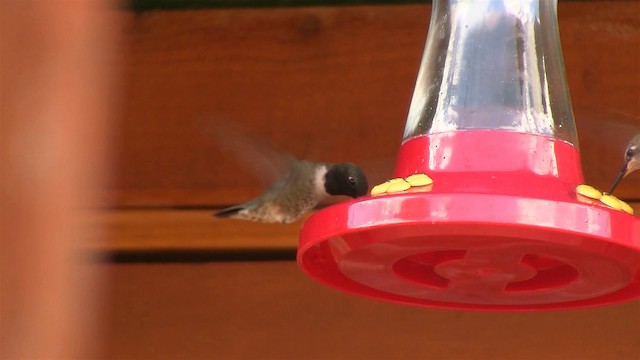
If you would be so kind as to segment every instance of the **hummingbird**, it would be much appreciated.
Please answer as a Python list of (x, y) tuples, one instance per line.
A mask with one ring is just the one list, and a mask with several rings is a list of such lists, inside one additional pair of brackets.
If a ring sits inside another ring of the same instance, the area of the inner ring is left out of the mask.
[(622, 167), (618, 176), (609, 190), (609, 194), (613, 193), (613, 192), (619, 183), (624, 177), (637, 170), (640, 170), (640, 132), (631, 139), (626, 148), (624, 158), (624, 162)]
[(229, 207), (216, 213), (216, 217), (223, 218), (228, 217), (258, 222), (287, 224), (294, 222), (319, 204), (323, 200), (331, 195), (344, 195), (355, 198), (365, 195), (368, 191), (367, 179), (364, 173), (357, 165), (349, 163), (331, 164), (294, 159), (288, 171), (258, 197), (239, 205)]
[(294, 222), (314, 208), (322, 201), (332, 195), (343, 195), (355, 198), (366, 195), (368, 191), (368, 183), (366, 175), (359, 166), (349, 162), (339, 163), (318, 162), (300, 159), (240, 130), (227, 124), (218, 123), (216, 127), (215, 138), (225, 154), (232, 153), (245, 165), (261, 176), (262, 180), (273, 180), (261, 195), (244, 203), (223, 209), (214, 215), (219, 218), (232, 218), (257, 222), (286, 224)]

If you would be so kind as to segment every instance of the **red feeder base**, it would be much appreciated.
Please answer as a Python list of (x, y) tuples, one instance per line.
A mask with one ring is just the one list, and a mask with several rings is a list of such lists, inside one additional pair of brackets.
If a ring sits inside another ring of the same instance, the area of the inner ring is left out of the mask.
[(431, 135), (413, 139), (402, 145), (395, 176), (402, 178), (421, 171), (434, 179), (433, 186), (413, 189), (407, 192), (365, 198), (332, 206), (310, 217), (301, 230), (298, 263), (307, 274), (322, 283), (350, 293), (401, 303), (439, 308), (516, 311), (580, 308), (614, 303), (640, 297), (640, 219), (589, 200), (578, 198), (574, 188), (582, 182), (578, 151), (569, 144), (546, 137), (502, 131), (459, 131), (454, 133)]

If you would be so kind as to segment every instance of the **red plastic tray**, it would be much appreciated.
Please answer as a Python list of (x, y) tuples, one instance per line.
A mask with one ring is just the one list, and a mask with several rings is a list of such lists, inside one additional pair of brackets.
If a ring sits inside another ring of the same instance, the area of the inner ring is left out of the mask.
[(394, 177), (406, 177), (415, 173), (426, 173), (435, 181), (432, 185), (395, 194), (367, 197), (329, 207), (316, 213), (306, 221), (301, 231), (298, 258), (299, 265), (308, 275), (320, 282), (343, 291), (388, 301), (439, 308), (516, 311), (579, 308), (615, 303), (640, 297), (640, 219), (576, 195), (575, 187), (583, 182), (579, 152), (570, 144), (543, 136), (497, 130), (476, 130), (430, 135), (412, 139), (402, 144)]

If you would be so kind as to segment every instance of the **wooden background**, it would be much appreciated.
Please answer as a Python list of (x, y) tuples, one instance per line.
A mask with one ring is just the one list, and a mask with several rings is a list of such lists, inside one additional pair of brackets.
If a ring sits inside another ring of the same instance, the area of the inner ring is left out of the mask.
[[(60, 180), (48, 190), (70, 211), (59, 215), (56, 205), (38, 198), (28, 182), (21, 182), (21, 191), (33, 198), (29, 221), (4, 215), (2, 226), (13, 225), (40, 233), (40, 243), (14, 241), (16, 256), (9, 258), (3, 245), (2, 294), (19, 305), (48, 304), (68, 312), (45, 311), (51, 307), (41, 305), (30, 319), (32, 329), (46, 328), (55, 345), (81, 343), (81, 335), (104, 345), (87, 358), (152, 359), (640, 359), (640, 305), (638, 301), (595, 309), (538, 313), (484, 313), (434, 310), (401, 306), (351, 296), (325, 288), (302, 275), (294, 261), (300, 223), (285, 226), (256, 224), (211, 218), (214, 209), (249, 199), (263, 189), (258, 177), (218, 150), (212, 136), (219, 122), (236, 123), (298, 157), (329, 161), (351, 161), (363, 164), (373, 184), (391, 175), (427, 33), (430, 5), (421, 4), (379, 6), (347, 6), (228, 8), (153, 11), (109, 10), (113, 26), (122, 26), (122, 33), (90, 41), (80, 36), (93, 28), (84, 23), (69, 22), (65, 13), (54, 14), (56, 41), (72, 31), (77, 45), (64, 47), (71, 56), (87, 55), (83, 66), (100, 65), (105, 74), (122, 80), (116, 93), (118, 102), (100, 101), (100, 88), (93, 83), (108, 84), (107, 79), (87, 76), (71, 84), (58, 79), (55, 101), (73, 107), (66, 89), (91, 97), (75, 118), (109, 119), (104, 136), (70, 131), (71, 125), (57, 132), (85, 145), (65, 148), (69, 159), (80, 157), (87, 178), (100, 185), (100, 201), (75, 199), (72, 186)], [(634, 132), (640, 131), (640, 1), (560, 1), (559, 24), (565, 63), (578, 129), (586, 183), (606, 190), (620, 168), (624, 146)], [(58, 280), (94, 277), (88, 283), (76, 281), (77, 296), (48, 280), (54, 266), (39, 259), (54, 259), (62, 265), (78, 254), (76, 245), (63, 252), (55, 244), (74, 228), (84, 262), (54, 273)], [(615, 191), (640, 213), (640, 174), (633, 174)], [(75, 63), (52, 56), (33, 57), (28, 46), (14, 56), (22, 74), (28, 74), (28, 58), (65, 64), (67, 73), (76, 73)], [(35, 27), (30, 39), (36, 43), (46, 27), (22, 20), (35, 18), (29, 10), (14, 18), (14, 28)], [(29, 286), (37, 296), (26, 296), (5, 286), (8, 273)], [(98, 151), (83, 152), (109, 142), (111, 167), (104, 167)], [(76, 320), (79, 336), (59, 336), (59, 325)], [(103, 41), (116, 59), (82, 48)], [(40, 339), (23, 331), (23, 349)], [(72, 312), (84, 293), (85, 312)], [(44, 150), (66, 144), (63, 140), (44, 143)], [(79, 169), (59, 173), (77, 181)], [(19, 319), (18, 312), (2, 311), (2, 318)], [(84, 20), (99, 18), (90, 6)], [(3, 87), (3, 94), (18, 94), (15, 87)], [(31, 119), (43, 118), (33, 105)], [(102, 184), (104, 169), (109, 169), (108, 184)], [(137, 0), (139, 4), (148, 9), (152, 0)], [(98, 334), (81, 331), (89, 323)], [(104, 231), (102, 237), (77, 235)], [(45, 208), (46, 222), (41, 220), (39, 209)], [(46, 55), (57, 54), (54, 42)], [(64, 170), (65, 156), (56, 158)], [(35, 270), (23, 278), (21, 269)], [(81, 227), (75, 224), (81, 207)], [(41, 175), (39, 185), (49, 185)]]
[[(330, 161), (348, 160), (359, 163), (377, 164), (371, 176), (382, 179), (389, 175), (398, 149), (425, 39), (430, 12), (428, 6), (404, 6), (193, 10), (128, 14), (125, 78), (128, 82), (123, 116), (117, 125), (116, 172), (109, 193), (113, 206), (214, 206), (235, 203), (259, 192), (261, 187), (254, 174), (247, 174), (233, 157), (223, 156), (212, 137), (216, 122), (234, 122), (252, 130), (268, 141), (299, 157)], [(622, 151), (632, 132), (640, 130), (640, 74), (638, 70), (640, 34), (638, 27), (640, 2), (561, 2), (559, 9), (560, 29), (568, 80), (576, 115), (587, 182), (601, 188), (608, 188), (621, 164)], [(637, 198), (640, 176), (628, 178), (618, 191), (622, 198)]]
[[(424, 44), (430, 12), (429, 5), (219, 9), (121, 13), (126, 20), (126, 51), (122, 54), (126, 84), (123, 116), (117, 120), (114, 175), (105, 195), (108, 208), (90, 216), (89, 225), (105, 225), (109, 236), (87, 248), (114, 255), (103, 266), (112, 277), (106, 312), (108, 316), (107, 355), (116, 358), (305, 359), (640, 359), (640, 305), (636, 302), (589, 310), (535, 314), (472, 313), (411, 308), (357, 298), (324, 288), (301, 275), (293, 261), (249, 261), (293, 258), (300, 224), (276, 226), (212, 219), (212, 208), (240, 202), (260, 192), (262, 184), (251, 174), (217, 149), (211, 135), (217, 121), (237, 123), (296, 156), (329, 161), (348, 160), (365, 164), (374, 182), (389, 176), (398, 148)], [(561, 2), (559, 9), (560, 32), (587, 182), (603, 189), (609, 186), (621, 164), (622, 151), (632, 132), (640, 130), (640, 2)], [(617, 191), (640, 212), (640, 173), (626, 179)], [(239, 258), (249, 262), (206, 261)]]
[[(286, 237), (271, 236), (272, 227), (245, 225), (257, 231), (239, 237), (213, 236), (220, 230), (205, 209), (242, 202), (260, 193), (264, 185), (257, 176), (238, 163), (237, 158), (222, 154), (212, 135), (219, 121), (236, 124), (300, 158), (329, 161), (350, 161), (363, 164), (372, 184), (389, 177), (395, 161), (427, 31), (430, 5), (373, 6), (185, 10), (181, 11), (121, 12), (126, 27), (123, 55), (125, 87), (122, 116), (115, 122), (114, 174), (104, 196), (110, 209), (99, 216), (114, 234), (104, 242), (91, 245), (102, 248), (190, 248), (295, 246), (297, 226), (283, 227)], [(632, 133), (640, 131), (640, 2), (560, 2), (559, 25), (567, 75), (578, 129), (586, 182), (602, 189), (608, 188), (621, 166), (623, 150)], [(627, 177), (615, 193), (628, 201), (640, 200), (640, 173)], [(160, 229), (148, 236), (147, 228)]]

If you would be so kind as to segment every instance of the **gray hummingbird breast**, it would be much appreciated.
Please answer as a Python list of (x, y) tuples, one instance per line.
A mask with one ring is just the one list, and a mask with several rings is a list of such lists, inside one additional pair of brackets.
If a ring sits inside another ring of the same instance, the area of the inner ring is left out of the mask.
[(314, 182), (315, 174), (315, 167), (305, 162), (298, 164), (288, 175), (286, 180), (281, 184), (280, 193), (275, 197), (274, 202), (286, 213), (296, 216), (298, 216), (316, 206), (318, 202), (317, 196), (315, 192), (315, 186)]

